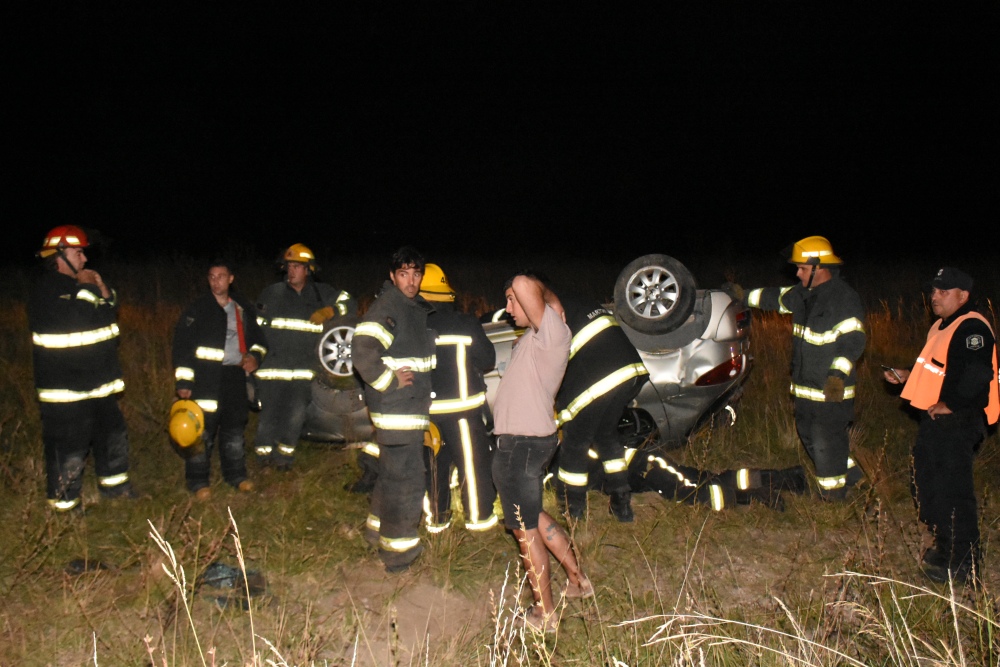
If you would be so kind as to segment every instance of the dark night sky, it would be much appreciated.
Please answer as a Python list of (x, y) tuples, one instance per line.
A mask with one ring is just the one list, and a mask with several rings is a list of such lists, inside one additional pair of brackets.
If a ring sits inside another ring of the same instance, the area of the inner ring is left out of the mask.
[(649, 10), (606, 4), (600, 10), (542, 11), (504, 2), (435, 3), (418, 11), (367, 1), (350, 10), (254, 10), (247, 3), (117, 3), (78, 3), (6, 11), (9, 133), (4, 227), (14, 225), (17, 256), (30, 256), (48, 228), (66, 221), (99, 229), (112, 241), (111, 250), (212, 253), (239, 243), (268, 256), (291, 242), (384, 254), (404, 242), (439, 251), (467, 250), (484, 256), (543, 244), (578, 253), (612, 252), (616, 254), (775, 251), (803, 235), (824, 234), (844, 253), (915, 252), (920, 225), (945, 225), (938, 246), (995, 246), (998, 206), (998, 9), (977, 15), (938, 5), (870, 3), (822, 9), (801, 2), (706, 3)]

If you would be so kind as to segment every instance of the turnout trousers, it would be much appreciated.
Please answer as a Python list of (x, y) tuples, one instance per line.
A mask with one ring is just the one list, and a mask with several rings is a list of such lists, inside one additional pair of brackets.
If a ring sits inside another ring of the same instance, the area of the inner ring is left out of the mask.
[(860, 471), (852, 465), (849, 476), (849, 437), (848, 428), (853, 418), (853, 400), (831, 403), (796, 398), (794, 410), (797, 431), (807, 453), (814, 465), (816, 480), (821, 497), (830, 500), (844, 499), (848, 487), (857, 481)]
[(247, 478), (245, 458), (245, 430), (248, 420), (248, 403), (245, 371), (239, 366), (222, 366), (217, 411), (205, 413), (205, 427), (201, 443), (185, 462), (185, 476), (188, 489), (192, 492), (209, 485), (212, 452), (218, 436), (220, 466), (224, 481), (235, 487)]
[(294, 454), (307, 414), (307, 409), (311, 399), (311, 380), (288, 380), (260, 379), (258, 384), (262, 408), (258, 418), (258, 426), (255, 441), (255, 452), (261, 464), (279, 467), (290, 467), (294, 460)]
[(985, 435), (984, 420), (981, 412), (972, 415), (960, 413), (941, 415), (934, 419), (925, 413), (921, 419), (913, 451), (911, 475), (911, 491), (918, 513), (919, 520), (928, 526), (934, 535), (938, 551), (950, 557), (950, 567), (956, 567), (962, 563), (971, 564), (978, 556), (980, 535), (973, 479), (973, 461), (976, 447)]
[(112, 497), (131, 488), (128, 473), (128, 441), (126, 423), (119, 407), (117, 395), (65, 403), (40, 403), (40, 410), (47, 478), (47, 495), (50, 505), (61, 511), (73, 509), (80, 503), (83, 473), (88, 455), (93, 450), (98, 487), (102, 495)]
[(422, 504), (425, 491), (425, 473), (424, 446), (422, 438), (411, 444), (380, 444), (378, 461), (379, 471), (371, 497), (367, 528), (378, 533), (379, 556), (387, 568), (395, 568), (405, 566), (412, 562), (422, 551), (419, 541), (418, 530), (422, 512)]
[(451, 516), (451, 486), (452, 467), (456, 470), (462, 497), (466, 528), (473, 531), (490, 529), (498, 522), (493, 510), (496, 492), (492, 479), (492, 441), (487, 432), (481, 407), (468, 411), (434, 415), (433, 421), (440, 431), (442, 444), (437, 454), (430, 457), (427, 485), (429, 503), (428, 529), (433, 532), (444, 530), (449, 525)]
[(581, 511), (585, 505), (587, 490), (589, 486), (588, 468), (590, 463), (589, 452), (592, 447), (600, 459), (603, 469), (603, 490), (608, 494), (630, 490), (624, 444), (618, 430), (618, 424), (626, 407), (638, 392), (646, 378), (644, 376), (632, 379), (610, 390), (585, 407), (571, 420), (562, 425), (562, 440), (556, 456), (558, 488), (565, 492), (571, 511), (578, 504)]

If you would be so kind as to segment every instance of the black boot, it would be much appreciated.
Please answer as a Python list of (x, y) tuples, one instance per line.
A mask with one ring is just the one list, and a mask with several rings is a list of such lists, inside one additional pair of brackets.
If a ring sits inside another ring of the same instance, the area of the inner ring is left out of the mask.
[(351, 493), (362, 494), (367, 494), (373, 492), (378, 473), (367, 467), (363, 469), (361, 477), (354, 482), (346, 484), (344, 488)]
[(736, 489), (735, 494), (737, 504), (744, 505), (748, 505), (755, 501), (777, 511), (784, 511), (785, 505), (780, 491), (767, 487), (753, 489), (743, 490)]
[(610, 501), (609, 512), (620, 522), (626, 523), (634, 521), (634, 514), (631, 505), (631, 495), (630, 491), (619, 491), (610, 493)]
[(761, 470), (762, 486), (778, 491), (787, 491), (798, 494), (804, 494), (808, 489), (808, 483), (805, 471), (801, 465), (778, 470), (770, 469)]
[(587, 491), (585, 488), (575, 487), (562, 484), (556, 487), (558, 505), (561, 513), (575, 519), (580, 519), (585, 516), (587, 507)]

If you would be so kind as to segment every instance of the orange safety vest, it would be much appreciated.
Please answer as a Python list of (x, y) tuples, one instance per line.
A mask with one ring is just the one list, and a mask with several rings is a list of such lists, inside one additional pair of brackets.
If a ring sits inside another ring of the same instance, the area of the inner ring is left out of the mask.
[[(901, 394), (902, 398), (909, 400), (912, 406), (924, 410), (938, 402), (946, 373), (947, 353), (952, 336), (960, 323), (970, 318), (976, 318), (982, 320), (992, 332), (989, 322), (979, 313), (970, 312), (958, 318), (944, 329), (940, 328), (941, 323), (940, 319), (931, 327), (924, 347), (919, 355)], [(998, 391), (998, 366), (996, 348), (995, 344), (992, 357), (993, 372), (989, 390), (989, 401), (985, 411), (990, 424), (996, 423), (1000, 414), (1000, 391)]]

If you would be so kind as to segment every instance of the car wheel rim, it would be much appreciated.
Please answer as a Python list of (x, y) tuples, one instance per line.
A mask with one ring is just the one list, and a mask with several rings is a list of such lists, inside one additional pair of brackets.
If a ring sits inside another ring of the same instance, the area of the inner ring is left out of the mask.
[(633, 275), (628, 282), (628, 305), (638, 315), (645, 318), (659, 318), (670, 312), (674, 307), (679, 296), (679, 287), (676, 279), (671, 272), (662, 267), (655, 266), (644, 268)]
[(344, 377), (353, 375), (353, 367), (351, 353), (351, 343), (354, 331), (353, 327), (334, 327), (325, 333), (321, 341), (321, 347), (320, 360), (325, 370), (338, 377)]

